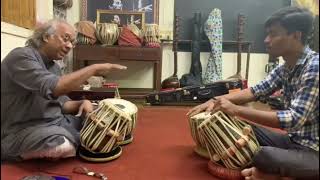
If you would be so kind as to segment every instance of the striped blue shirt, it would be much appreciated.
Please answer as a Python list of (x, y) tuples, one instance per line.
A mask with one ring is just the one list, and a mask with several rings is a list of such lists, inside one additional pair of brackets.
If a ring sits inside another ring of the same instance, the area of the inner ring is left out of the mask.
[(290, 69), (284, 64), (277, 67), (262, 81), (258, 84), (251, 88), (251, 90), (257, 99), (268, 96), (277, 90), (283, 89), (284, 103), (285, 110), (277, 111), (277, 115), (280, 122), (280, 127), (286, 130), (292, 141), (299, 144), (313, 149), (319, 152), (319, 54), (313, 51), (309, 47), (305, 47), (303, 54), (294, 67)]

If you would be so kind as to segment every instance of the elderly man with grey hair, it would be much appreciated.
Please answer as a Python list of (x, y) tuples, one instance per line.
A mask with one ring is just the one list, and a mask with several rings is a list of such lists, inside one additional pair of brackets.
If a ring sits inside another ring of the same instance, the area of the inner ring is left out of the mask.
[(77, 88), (92, 76), (105, 74), (113, 70), (123, 70), (127, 67), (116, 64), (94, 64), (66, 75), (61, 75), (60, 68), (53, 60), (60, 60), (64, 58), (75, 45), (76, 31), (72, 26), (63, 20), (57, 19), (53, 19), (43, 24), (35, 30), (31, 38), (27, 40), (25, 47), (19, 47), (12, 50), (3, 60), (1, 64), (1, 160), (23, 160), (39, 158), (56, 159), (75, 156), (77, 147), (79, 144), (79, 133), (81, 129), (81, 118), (74, 115), (78, 113), (88, 113), (92, 111), (93, 107), (90, 101), (86, 100), (80, 101), (73, 101), (66, 96), (67, 93)]

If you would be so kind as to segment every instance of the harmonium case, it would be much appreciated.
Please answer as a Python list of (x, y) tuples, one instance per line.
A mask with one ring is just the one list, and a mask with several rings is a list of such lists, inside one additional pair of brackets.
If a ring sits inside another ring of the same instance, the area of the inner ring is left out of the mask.
[(226, 94), (243, 89), (243, 84), (242, 80), (238, 79), (234, 79), (230, 80), (223, 80), (201, 86), (187, 86), (182, 88), (178, 88), (173, 90), (162, 91), (154, 93), (148, 94), (146, 97), (146, 102), (152, 105), (169, 105), (188, 104), (201, 103), (205, 102), (211, 98), (222, 95)]

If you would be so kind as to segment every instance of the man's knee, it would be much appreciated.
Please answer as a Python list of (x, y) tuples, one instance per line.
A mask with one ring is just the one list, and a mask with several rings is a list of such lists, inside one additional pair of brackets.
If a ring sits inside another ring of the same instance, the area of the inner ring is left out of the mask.
[(298, 177), (319, 176), (319, 164), (318, 166), (319, 157), (316, 153), (307, 150), (287, 149), (282, 149), (274, 147), (262, 146), (260, 151), (253, 157), (253, 166), (255, 166), (259, 169), (267, 173), (278, 174), (283, 177), (287, 176), (292, 177)]
[(64, 142), (58, 146), (43, 150), (38, 151), (34, 151), (25, 153), (22, 155), (21, 156), (24, 160), (33, 159), (45, 158), (48, 159), (58, 159), (63, 158), (72, 157), (76, 155), (76, 151), (75, 147), (68, 139), (63, 136), (64, 140)]

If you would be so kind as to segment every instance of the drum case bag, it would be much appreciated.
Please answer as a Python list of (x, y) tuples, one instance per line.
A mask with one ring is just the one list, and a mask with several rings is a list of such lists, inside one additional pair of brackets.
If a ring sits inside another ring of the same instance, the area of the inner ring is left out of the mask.
[(148, 94), (146, 97), (146, 101), (152, 105), (160, 105), (177, 104), (200, 103), (206, 102), (208, 100), (213, 97), (222, 95), (227, 94), (232, 91), (242, 89), (242, 82), (243, 81), (240, 80), (236, 81), (224, 81), (216, 82), (202, 86), (189, 86), (173, 90), (154, 93)]

